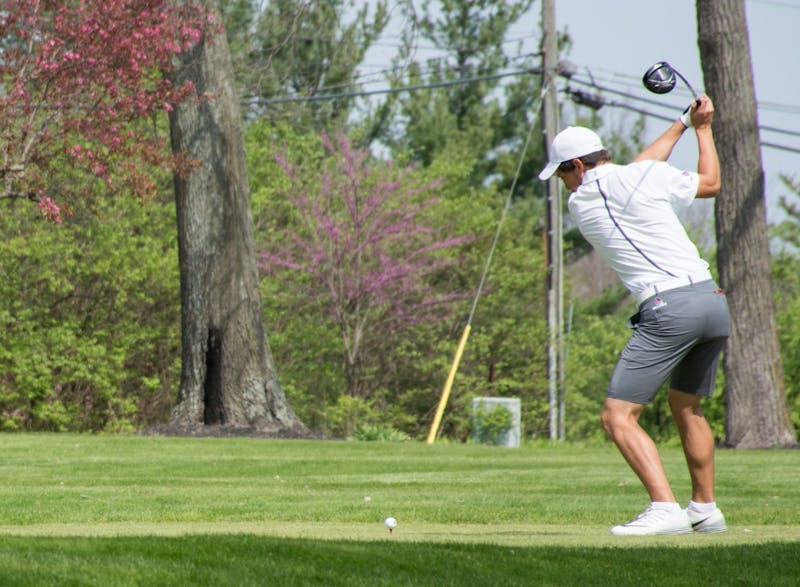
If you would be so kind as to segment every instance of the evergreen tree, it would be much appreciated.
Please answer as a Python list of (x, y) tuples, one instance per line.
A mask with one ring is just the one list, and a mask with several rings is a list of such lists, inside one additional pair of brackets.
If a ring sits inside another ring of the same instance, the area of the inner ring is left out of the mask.
[[(492, 180), (500, 186), (507, 186), (515, 169), (519, 152), (531, 123), (538, 120), (538, 112), (529, 111), (537, 101), (540, 78), (534, 58), (520, 54), (521, 43), (511, 47), (517, 54), (507, 54), (509, 32), (532, 5), (530, 0), (511, 2), (495, 0), (446, 0), (426, 5), (421, 15), (407, 14), (407, 20), (417, 24), (409, 35), (418, 34), (418, 41), (412, 38), (406, 40), (394, 63), (399, 75), (391, 81), (395, 85), (432, 85), (429, 89), (407, 93), (386, 101), (393, 106), (394, 116), (388, 119), (379, 135), (380, 140), (389, 145), (395, 156), (406, 157), (427, 166), (445, 152), (476, 161), (469, 179), (474, 187)], [(416, 60), (416, 43), (432, 45), (437, 55), (422, 62)], [(542, 158), (539, 144), (530, 149), (530, 158)], [(523, 192), (530, 174), (526, 172), (518, 191)], [(530, 31), (536, 31), (536, 22), (530, 22)], [(529, 170), (537, 165), (524, 165)]]
[[(387, 2), (383, 0), (370, 5), (349, 0), (334, 0), (323, 2), (309, 2), (305, 0), (272, 0), (266, 3), (255, 0), (229, 0), (225, 4), (227, 31), (231, 46), (239, 93), (245, 105), (245, 116), (290, 121), (297, 130), (336, 130), (345, 126), (356, 99), (349, 97), (316, 99), (329, 94), (348, 94), (358, 89), (358, 68), (371, 45), (381, 34), (388, 22)], [(297, 97), (298, 101), (280, 101)]]

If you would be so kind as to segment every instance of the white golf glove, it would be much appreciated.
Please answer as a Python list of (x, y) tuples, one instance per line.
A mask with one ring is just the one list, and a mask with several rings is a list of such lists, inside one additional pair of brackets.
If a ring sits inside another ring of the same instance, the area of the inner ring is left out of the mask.
[(681, 122), (686, 128), (690, 128), (692, 126), (691, 115), (691, 104), (690, 107), (685, 110), (679, 118)]

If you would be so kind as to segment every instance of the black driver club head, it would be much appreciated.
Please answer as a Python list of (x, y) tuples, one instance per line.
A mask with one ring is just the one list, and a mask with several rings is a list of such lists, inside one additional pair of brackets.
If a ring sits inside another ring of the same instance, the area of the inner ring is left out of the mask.
[(671, 66), (666, 61), (661, 61), (652, 65), (645, 73), (642, 79), (645, 88), (650, 91), (657, 94), (663, 94), (671, 92), (675, 87), (677, 80), (675, 72)]

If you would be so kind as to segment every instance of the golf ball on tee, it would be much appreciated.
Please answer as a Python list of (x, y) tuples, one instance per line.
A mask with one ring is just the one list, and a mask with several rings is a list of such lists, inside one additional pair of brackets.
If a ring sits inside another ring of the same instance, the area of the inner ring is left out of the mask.
[(385, 526), (390, 529), (394, 529), (397, 525), (397, 520), (393, 517), (387, 517), (384, 521)]

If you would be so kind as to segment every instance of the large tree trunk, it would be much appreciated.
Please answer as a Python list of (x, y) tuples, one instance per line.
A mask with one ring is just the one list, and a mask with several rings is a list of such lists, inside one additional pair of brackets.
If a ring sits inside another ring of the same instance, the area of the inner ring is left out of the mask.
[(722, 287), (727, 291), (732, 317), (732, 330), (724, 358), (726, 385), (726, 444), (738, 448), (752, 448), (796, 445), (796, 439), (788, 410), (776, 329), (771, 283), (769, 246), (764, 193), (764, 181), (759, 141), (758, 122), (746, 19), (743, 0), (696, 0), (698, 39), (706, 88), (716, 107), (713, 127), (722, 167), (722, 190), (715, 207), (719, 273)]
[[(187, 80), (192, 81), (201, 100), (188, 100), (175, 108), (170, 117), (173, 151), (185, 154), (199, 165), (188, 173), (175, 175), (182, 307), (182, 372), (178, 402), (172, 413), (172, 425), (193, 433), (211, 425), (272, 431), (301, 431), (305, 429), (288, 405), (277, 379), (264, 328), (257, 272), (245, 156), (238, 99), (234, 91), (232, 66), (225, 34), (221, 33), (199, 43), (193, 50), (182, 55), (173, 72), (174, 82), (181, 85)], [(206, 10), (220, 17), (216, 0), (204, 0)]]

